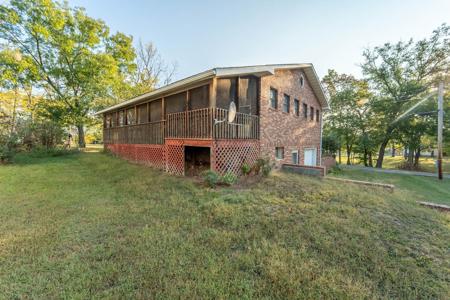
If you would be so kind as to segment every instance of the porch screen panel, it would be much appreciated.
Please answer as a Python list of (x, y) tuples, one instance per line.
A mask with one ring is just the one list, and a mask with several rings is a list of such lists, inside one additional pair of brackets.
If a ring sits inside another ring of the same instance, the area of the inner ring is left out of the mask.
[(228, 109), (231, 101), (234, 100), (236, 104), (237, 92), (237, 78), (223, 78), (217, 80), (217, 85), (216, 106), (219, 108)]
[(205, 108), (209, 107), (209, 87), (210, 86), (206, 85), (190, 90), (189, 109), (190, 110)]
[(186, 98), (186, 92), (182, 92), (165, 98), (165, 113), (168, 114), (172, 113), (181, 112), (185, 110)]
[(117, 113), (115, 112), (114, 111), (111, 115), (111, 127), (117, 127)]
[(135, 108), (133, 107), (134, 108), (127, 109), (126, 124), (128, 125), (132, 125), (136, 123)]
[(162, 116), (162, 100), (160, 99), (158, 100), (157, 100), (150, 102), (150, 122), (153, 122), (160, 121)]
[(240, 78), (239, 85), (239, 100), (238, 107), (239, 112), (243, 113), (257, 115), (257, 78), (251, 76), (247, 77)]
[(137, 107), (138, 115), (138, 123), (140, 124), (147, 123), (149, 119), (148, 116), (147, 108), (147, 104), (142, 104)]

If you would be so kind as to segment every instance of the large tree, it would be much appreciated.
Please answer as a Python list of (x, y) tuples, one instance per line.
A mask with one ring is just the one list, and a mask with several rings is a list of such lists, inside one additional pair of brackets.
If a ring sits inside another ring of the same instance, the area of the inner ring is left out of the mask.
[(365, 61), (362, 65), (363, 74), (367, 76), (377, 97), (373, 107), (376, 112), (383, 120), (378, 124), (383, 131), (383, 136), (379, 148), (376, 166), (381, 169), (384, 157), (385, 149), (389, 142), (398, 132), (400, 128), (405, 126), (405, 121), (399, 122), (398, 118), (410, 107), (426, 95), (435, 84), (438, 77), (448, 70), (450, 53), (450, 27), (444, 24), (434, 31), (430, 38), (417, 41), (399, 42), (395, 44), (387, 43), (382, 46), (367, 50), (363, 53)]
[(367, 82), (357, 79), (350, 75), (340, 74), (333, 70), (329, 70), (327, 74), (322, 81), (326, 90), (330, 97), (330, 110), (325, 117), (325, 132), (336, 137), (341, 145), (345, 147), (347, 155), (347, 164), (350, 164), (350, 158), (353, 148), (359, 137), (363, 133), (369, 132), (364, 123), (367, 122), (369, 94)]
[(48, 112), (56, 115), (66, 124), (76, 126), (79, 134), (79, 147), (85, 147), (84, 135), (85, 125), (90, 122), (93, 109), (96, 105), (96, 99), (110, 96), (115, 87), (123, 83), (125, 78), (132, 72), (135, 67), (134, 61), (135, 55), (132, 45), (132, 38), (121, 33), (110, 34), (109, 28), (101, 21), (88, 17), (82, 8), (71, 8), (67, 4), (49, 0), (11, 0), (8, 5), (0, 5), (0, 39), (4, 41), (9, 48), (19, 52), (23, 59), (31, 63), (37, 73), (32, 84), (40, 90), (45, 91), (45, 96)]

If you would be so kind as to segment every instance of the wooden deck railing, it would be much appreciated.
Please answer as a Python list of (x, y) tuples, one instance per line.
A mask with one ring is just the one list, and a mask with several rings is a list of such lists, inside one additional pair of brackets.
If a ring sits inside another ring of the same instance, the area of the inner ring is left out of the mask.
[[(120, 127), (104, 128), (103, 135), (105, 144), (164, 144), (164, 138), (204, 139), (259, 139), (259, 116), (251, 115), (241, 113), (237, 113), (235, 120), (232, 124), (227, 122), (228, 115), (228, 111), (224, 109), (214, 108), (205, 108), (201, 109), (169, 114), (168, 114), (165, 121), (161, 121), (142, 124), (129, 125)], [(215, 123), (215, 119), (219, 121), (226, 120), (223, 122)]]
[(164, 121), (160, 121), (156, 122), (152, 122), (143, 124), (128, 125), (128, 126), (109, 128), (105, 128), (103, 132), (104, 143), (113, 144), (164, 144)]
[(214, 108), (204, 108), (190, 111), (168, 114), (166, 120), (167, 124), (166, 133), (166, 138), (208, 139), (259, 139), (259, 117), (257, 116), (240, 113), (236, 114), (235, 121), (231, 124), (226, 121), (225, 122), (215, 123), (215, 120), (227, 120), (228, 116), (228, 111), (224, 109)]
[[(215, 124), (213, 127), (213, 138), (218, 139), (259, 139), (259, 118), (258, 116), (241, 113), (237, 113), (234, 122), (230, 124), (227, 121)], [(213, 110), (214, 115), (214, 119), (219, 120), (227, 120), (228, 116), (228, 110), (217, 108)]]

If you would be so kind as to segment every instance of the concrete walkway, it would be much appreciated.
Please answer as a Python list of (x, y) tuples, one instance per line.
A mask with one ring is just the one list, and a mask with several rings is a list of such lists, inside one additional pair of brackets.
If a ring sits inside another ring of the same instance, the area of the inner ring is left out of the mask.
[[(393, 169), (383, 169), (366, 167), (362, 166), (352, 165), (347, 165), (341, 164), (340, 167), (344, 169), (353, 169), (365, 171), (370, 172), (386, 173), (391, 174), (397, 174), (404, 175), (417, 176), (436, 177), (437, 179), (437, 173), (422, 172), (414, 171), (399, 170)], [(446, 179), (450, 179), (450, 174), (445, 174), (442, 176)]]

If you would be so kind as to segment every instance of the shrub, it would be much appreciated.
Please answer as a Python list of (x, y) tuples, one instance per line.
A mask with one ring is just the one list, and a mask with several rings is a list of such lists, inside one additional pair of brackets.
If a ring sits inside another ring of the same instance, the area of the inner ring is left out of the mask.
[(255, 166), (255, 173), (257, 174), (261, 174), (264, 176), (268, 176), (270, 173), (273, 167), (272, 163), (271, 163), (269, 158), (259, 158), (256, 163)]
[(220, 176), (215, 172), (211, 170), (208, 170), (202, 173), (202, 177), (206, 184), (210, 187), (216, 187), (217, 185), (220, 181)]
[(339, 165), (336, 165), (332, 167), (329, 171), (329, 173), (333, 174), (337, 174), (342, 173), (343, 170), (342, 169)]
[(16, 135), (14, 134), (8, 134), (6, 135), (0, 135), (0, 163), (3, 163), (1, 164), (12, 162), (14, 156), (16, 152), (16, 149), (18, 145), (18, 140)]
[(226, 185), (232, 185), (237, 181), (238, 177), (232, 173), (231, 172), (227, 172), (223, 177), (222, 175), (220, 182)]
[(243, 174), (243, 175), (247, 175), (250, 174), (251, 170), (250, 166), (248, 164), (244, 163), (241, 168), (241, 170)]
[(3, 164), (11, 162), (15, 154), (15, 152), (4, 145), (0, 145), (0, 164)]
[(54, 157), (64, 156), (79, 153), (79, 149), (65, 149), (61, 147), (50, 148), (48, 149), (45, 147), (36, 147), (35, 149), (34, 147), (30, 153), (30, 156), (35, 158)]

